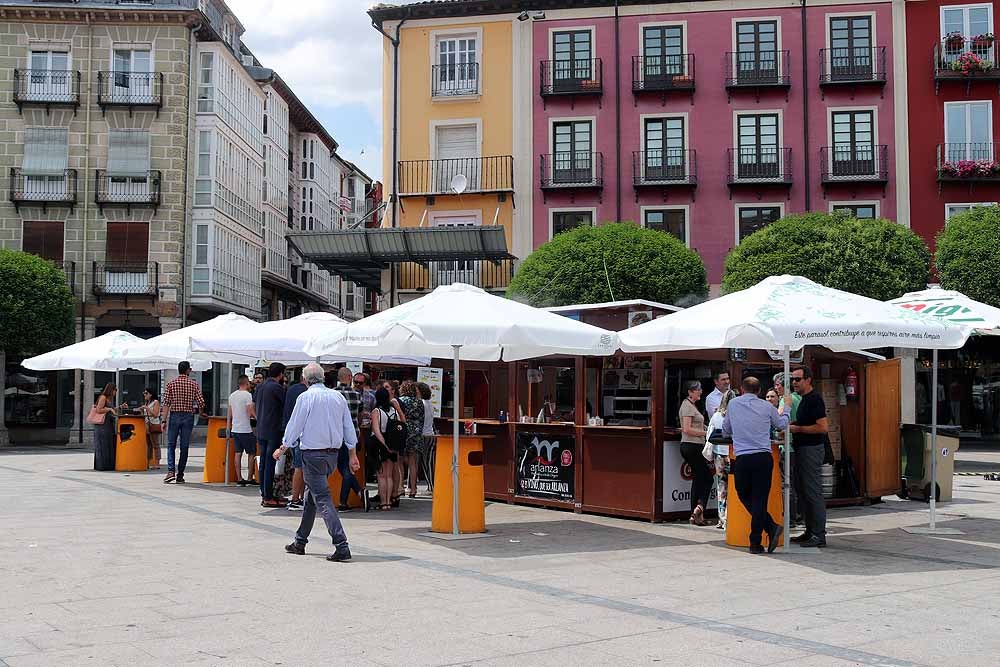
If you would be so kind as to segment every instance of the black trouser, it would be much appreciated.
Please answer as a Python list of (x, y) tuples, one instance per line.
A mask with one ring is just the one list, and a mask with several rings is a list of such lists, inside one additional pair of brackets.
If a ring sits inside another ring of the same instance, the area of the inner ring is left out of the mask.
[(704, 445), (689, 443), (681, 443), (680, 449), (682, 457), (691, 469), (693, 476), (690, 497), (691, 511), (700, 504), (703, 509), (707, 509), (710, 494), (714, 479), (713, 472), (709, 470), (708, 463), (702, 454)]
[(773, 466), (772, 454), (768, 452), (758, 452), (737, 456), (735, 464), (735, 487), (741, 502), (751, 516), (751, 528), (749, 538), (750, 546), (760, 546), (762, 542), (762, 533), (773, 529), (776, 524), (768, 512), (768, 501), (771, 485)]

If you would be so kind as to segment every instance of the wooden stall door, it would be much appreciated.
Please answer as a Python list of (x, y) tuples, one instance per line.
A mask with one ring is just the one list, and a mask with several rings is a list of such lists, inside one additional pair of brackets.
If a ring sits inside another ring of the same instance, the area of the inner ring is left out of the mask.
[(900, 488), (900, 433), (901, 407), (900, 403), (901, 389), (901, 359), (893, 359), (866, 364), (865, 400), (866, 436), (866, 464), (865, 469), (866, 497), (875, 498), (895, 493)]

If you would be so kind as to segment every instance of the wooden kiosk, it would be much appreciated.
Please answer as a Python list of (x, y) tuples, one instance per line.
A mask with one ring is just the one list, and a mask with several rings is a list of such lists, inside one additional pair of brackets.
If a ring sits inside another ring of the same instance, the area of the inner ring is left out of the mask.
[[(605, 357), (555, 357), (510, 363), (463, 363), (461, 370), (463, 404), (459, 413), (463, 422), (473, 422), (477, 433), (488, 436), (484, 441), (485, 496), (491, 500), (658, 521), (689, 516), (690, 476), (679, 454), (680, 429), (677, 414), (685, 382), (700, 379), (709, 394), (713, 372), (727, 369), (736, 387), (745, 375), (756, 375), (767, 388), (774, 374), (782, 371), (782, 362), (761, 351), (708, 350)], [(827, 505), (861, 504), (897, 491), (899, 487), (900, 360), (872, 361), (872, 357), (855, 354), (835, 354), (823, 348), (807, 348), (800, 362), (813, 368), (816, 388), (827, 403), (831, 444), (845, 480)], [(614, 330), (626, 329), (628, 313), (615, 313), (612, 305), (579, 319)], [(850, 369), (858, 376), (859, 395), (848, 399), (842, 388)], [(439, 420), (440, 433), (451, 433), (450, 419)], [(506, 423), (499, 420), (501, 410), (507, 414)], [(593, 417), (602, 417), (603, 425), (594, 424)], [(549, 417), (544, 424), (537, 421), (539, 416)]]

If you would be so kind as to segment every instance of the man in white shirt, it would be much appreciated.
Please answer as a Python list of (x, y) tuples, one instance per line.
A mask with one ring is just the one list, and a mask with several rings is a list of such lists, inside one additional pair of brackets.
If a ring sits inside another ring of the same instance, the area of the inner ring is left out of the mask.
[(242, 454), (247, 453), (248, 472), (252, 472), (252, 461), (256, 454), (257, 445), (250, 418), (256, 418), (256, 414), (252, 396), (249, 390), (250, 381), (247, 375), (241, 375), (238, 380), (238, 389), (229, 396), (228, 403), (228, 428), (233, 441), (235, 452), (234, 460), (238, 485), (245, 486), (247, 482), (242, 475)]
[(710, 420), (720, 406), (725, 393), (730, 390), (731, 384), (729, 372), (724, 370), (714, 374), (713, 379), (715, 384), (715, 388), (707, 397), (705, 401), (707, 417)]
[(337, 468), (338, 450), (343, 446), (348, 446), (350, 470), (355, 473), (361, 468), (356, 452), (357, 437), (351, 412), (343, 395), (324, 386), (324, 371), (320, 365), (311, 362), (303, 371), (303, 376), (309, 388), (299, 396), (286, 427), (281, 446), (274, 452), (274, 459), (279, 459), (289, 447), (298, 447), (301, 452), (302, 467), (306, 490), (302, 519), (293, 542), (285, 547), (286, 552), (302, 556), (314, 523), (318, 506), (336, 550), (326, 559), (335, 562), (349, 561), (351, 557), (347, 537), (338, 514), (333, 504), (327, 479)]

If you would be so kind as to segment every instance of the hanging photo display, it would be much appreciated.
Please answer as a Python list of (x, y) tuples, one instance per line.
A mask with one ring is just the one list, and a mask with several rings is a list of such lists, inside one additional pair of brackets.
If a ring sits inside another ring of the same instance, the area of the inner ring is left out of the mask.
[(566, 501), (575, 500), (575, 436), (571, 435), (544, 433), (517, 433), (516, 442), (516, 485), (515, 494), (521, 496)]

